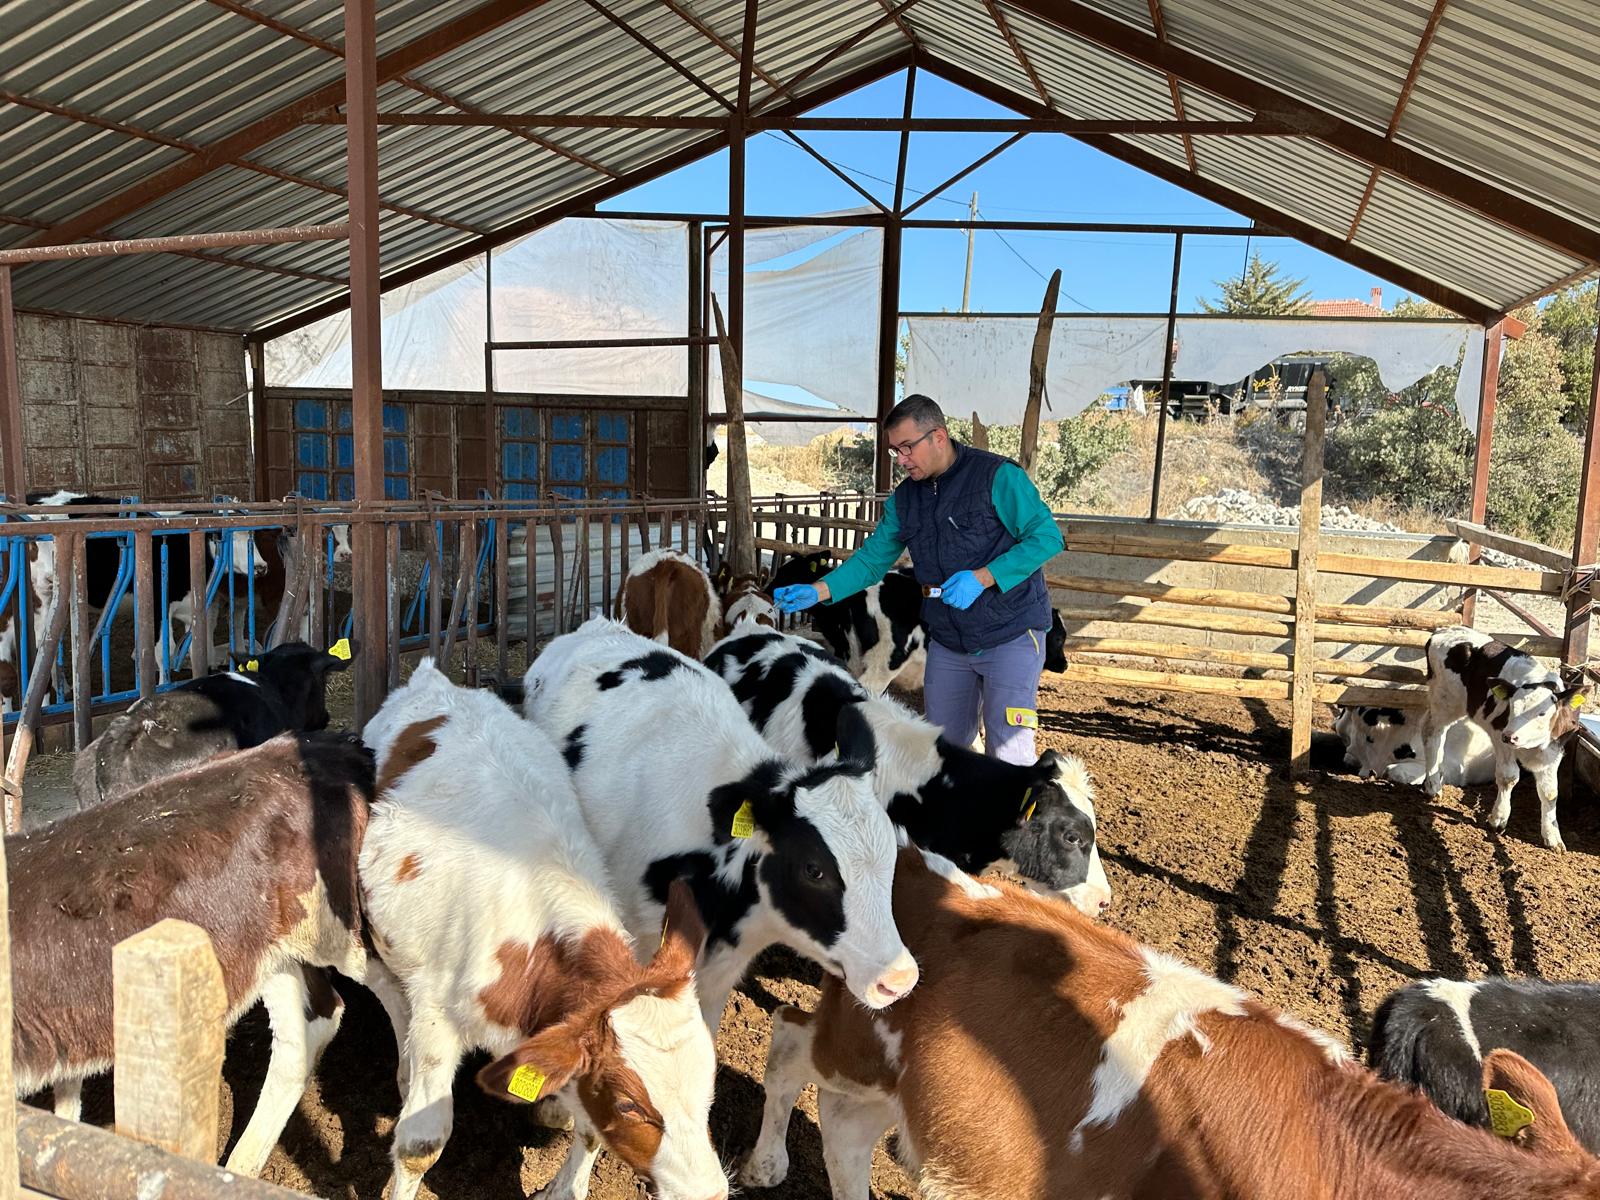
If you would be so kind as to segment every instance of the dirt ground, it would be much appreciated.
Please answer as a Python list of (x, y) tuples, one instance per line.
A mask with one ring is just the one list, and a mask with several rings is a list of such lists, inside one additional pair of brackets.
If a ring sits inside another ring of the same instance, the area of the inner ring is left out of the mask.
[[(1287, 753), (1287, 705), (1231, 698), (1110, 691), (1054, 684), (1048, 675), (1040, 705), (1041, 743), (1082, 756), (1098, 785), (1099, 841), (1115, 896), (1110, 921), (1140, 939), (1236, 983), (1361, 1048), (1377, 1003), (1397, 984), (1418, 976), (1504, 974), (1600, 979), (1600, 946), (1592, 935), (1600, 913), (1600, 809), (1569, 799), (1560, 818), (1569, 851), (1558, 856), (1537, 844), (1537, 804), (1528, 781), (1517, 791), (1509, 831), (1496, 837), (1482, 823), (1493, 789), (1453, 790), (1430, 802), (1416, 789), (1319, 773), (1299, 792), (1281, 776)], [(349, 1015), (264, 1175), (275, 1183), (327, 1197), (376, 1197), (388, 1174), (388, 1140), (397, 1110), (394, 1042), (381, 1009), (360, 988), (345, 986)], [(424, 1195), (499, 1200), (530, 1195), (553, 1176), (569, 1139), (532, 1126), (523, 1111), (481, 1097), (471, 1077), (481, 1055), (457, 1076), (454, 1136), (425, 1183)], [(785, 952), (767, 954), (723, 1019), (714, 1132), (718, 1148), (731, 1165), (752, 1145), (759, 1121), (769, 1013), (781, 1002), (812, 1002), (817, 969)], [(265, 1070), (269, 1030), (258, 1009), (232, 1035), (225, 1074), (225, 1127), (239, 1134)], [(773, 1197), (827, 1197), (813, 1095), (808, 1091), (790, 1130), (791, 1176)], [(603, 1154), (590, 1195), (596, 1200), (621, 1200), (637, 1191), (630, 1172)], [(906, 1178), (880, 1148), (872, 1177), (875, 1199), (915, 1195)], [(103, 1079), (86, 1090), (90, 1119), (109, 1120), (110, 1085)]]

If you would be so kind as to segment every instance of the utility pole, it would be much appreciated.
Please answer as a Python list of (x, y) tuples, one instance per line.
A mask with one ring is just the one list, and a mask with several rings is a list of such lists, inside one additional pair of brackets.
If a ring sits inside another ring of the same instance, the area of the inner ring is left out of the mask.
[[(970, 287), (972, 275), (973, 252), (975, 229), (974, 225), (969, 225), (967, 232), (967, 245), (966, 262), (961, 310), (964, 314), (969, 311)], [(970, 207), (969, 212), (971, 221), (975, 222), (977, 218), (977, 206), (978, 196), (975, 190), (971, 195)]]

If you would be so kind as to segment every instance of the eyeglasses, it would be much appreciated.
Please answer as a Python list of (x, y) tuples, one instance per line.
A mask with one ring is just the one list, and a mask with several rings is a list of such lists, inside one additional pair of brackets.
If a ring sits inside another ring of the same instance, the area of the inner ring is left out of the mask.
[(907, 458), (918, 444), (924, 441), (938, 431), (938, 427), (935, 427), (913, 441), (900, 446), (891, 445), (886, 448), (887, 454), (892, 458)]

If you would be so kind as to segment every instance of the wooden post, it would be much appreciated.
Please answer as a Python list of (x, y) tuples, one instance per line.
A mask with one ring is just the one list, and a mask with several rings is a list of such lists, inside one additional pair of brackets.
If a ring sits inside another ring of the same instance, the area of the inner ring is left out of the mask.
[[(1595, 364), (1589, 401), (1573, 554), (1573, 568), (1592, 566), (1600, 549), (1600, 336), (1597, 336), (1593, 360)], [(1563, 661), (1570, 666), (1582, 665), (1588, 661), (1593, 601), (1593, 587), (1575, 589), (1568, 602)]]
[(1302, 491), (1296, 560), (1295, 616), (1293, 650), (1293, 676), (1291, 692), (1291, 778), (1299, 777), (1309, 770), (1313, 709), (1317, 693), (1314, 679), (1316, 634), (1317, 566), (1323, 487), (1323, 452), (1327, 410), (1325, 377), (1320, 369), (1313, 374), (1306, 391), (1306, 428), (1302, 466)]
[[(38, 720), (52, 676), (52, 667), (67, 624), (69, 605), (62, 588), (58, 588), (49, 608), (39, 619), (44, 622), (45, 635), (33, 660), (20, 714), (10, 746), (4, 775), (5, 807), (5, 833), (20, 833), (22, 824), (22, 780), (35, 738)], [(61, 531), (54, 535), (57, 577), (69, 577), (73, 564), (82, 552), (83, 535)]]
[[(19, 1183), (16, 1133), (17, 1119), (16, 1105), (12, 1100), (15, 1090), (13, 1078), (12, 1050), (13, 1032), (13, 1002), (10, 951), (9, 921), (0, 921), (0, 1096), (5, 1098), (0, 1104), (0, 1200), (10, 1200), (18, 1194)], [(0, 846), (0, 914), (9, 912), (8, 873), (3, 848)]]
[(754, 542), (752, 507), (742, 391), (742, 371), (736, 350), (727, 336), (720, 306), (713, 295), (712, 307), (721, 359), (726, 417), (728, 472), (728, 524), (724, 554), (734, 575), (753, 574), (757, 571), (758, 556)]
[[(199, 530), (191, 530), (187, 538), (191, 588), (190, 657), (192, 678), (199, 678), (209, 674), (212, 626), (211, 613), (208, 601), (210, 579), (206, 571), (206, 534)], [(216, 569), (222, 570), (220, 559)]]
[(978, 412), (974, 409), (971, 420), (971, 445), (976, 448), (988, 450), (989, 446), (988, 429), (982, 424)]
[(264, 340), (252, 337), (247, 343), (248, 357), (251, 368), (252, 465), (254, 499), (262, 503), (270, 500), (268, 473), (270, 462), (267, 447), (267, 412), (264, 349)]
[(12, 280), (10, 266), (0, 266), (0, 464), (3, 468), (5, 495), (13, 503), (24, 503), (26, 496), (22, 410), (15, 322), (12, 300)]
[(1050, 277), (1042, 304), (1031, 355), (1027, 399), (1022, 425), (1019, 465), (1031, 477), (1036, 457), (1041, 408), (1053, 325), (1061, 282), (1061, 271), (1058, 267)]
[[(1503, 319), (1486, 329), (1480, 384), (1480, 394), (1472, 486), (1468, 520), (1482, 525), (1486, 517), (1486, 503), (1492, 452), (1492, 433), (1497, 401), (1497, 389), (1504, 324)], [(1462, 604), (1463, 625), (1472, 626), (1475, 614), (1476, 590), (1468, 590)], [(1469, 561), (1477, 561), (1481, 556), (1481, 547), (1473, 546)]]
[(218, 1150), (219, 1098), (227, 1000), (220, 967), (207, 934), (195, 925), (169, 918), (115, 945), (113, 952), (116, 1132), (205, 1163), (214, 1161)]
[(74, 558), (70, 568), (57, 582), (68, 587), (69, 619), (71, 634), (71, 678), (75, 751), (82, 751), (93, 738), (91, 711), (92, 695), (89, 614), (86, 592), (87, 584), (87, 544), (86, 540)]
[(152, 533), (141, 529), (134, 534), (135, 562), (135, 641), (137, 661), (137, 683), (140, 699), (146, 698), (154, 693), (157, 673), (155, 638), (155, 619), (156, 599), (159, 581), (156, 569)]
[(1159, 518), (1162, 475), (1169, 401), (1175, 354), (1174, 340), (1181, 269), (1183, 233), (1175, 233), (1170, 296), (1164, 348), (1163, 374), (1152, 480), (1152, 489), (1149, 521), (1153, 523)]

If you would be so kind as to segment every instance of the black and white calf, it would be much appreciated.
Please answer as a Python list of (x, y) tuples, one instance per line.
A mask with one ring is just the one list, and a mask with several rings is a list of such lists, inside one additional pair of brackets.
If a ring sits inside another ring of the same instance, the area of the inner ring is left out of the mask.
[[(892, 681), (909, 688), (920, 687), (926, 663), (926, 630), (921, 621), (922, 590), (908, 569), (891, 570), (881, 582), (835, 604), (820, 604), (807, 611), (813, 626), (837, 656), (872, 695), (882, 694)], [(813, 583), (830, 569), (830, 556), (821, 553), (793, 558), (779, 569), (769, 582), (769, 590), (797, 583)]]
[[(1338, 705), (1333, 726), (1344, 746), (1344, 766), (1357, 770), (1360, 778), (1379, 777), (1408, 786), (1420, 786), (1425, 778), (1423, 713), (1390, 707)], [(1488, 735), (1473, 721), (1458, 721), (1448, 727), (1444, 736), (1443, 782), (1458, 787), (1479, 786), (1494, 779), (1494, 752)]]
[(1571, 1131), (1589, 1150), (1600, 1153), (1600, 984), (1493, 978), (1472, 982), (1437, 979), (1414, 982), (1390, 994), (1377, 1009), (1369, 1055), (1371, 1066), (1384, 1077), (1420, 1088), (1444, 1113), (1470, 1124), (1491, 1127), (1482, 1084), (1483, 1058), (1496, 1048), (1515, 1051), (1539, 1068), (1553, 1084)]
[(524, 713), (561, 747), (586, 818), (611, 874), (623, 920), (639, 945), (654, 945), (672, 879), (689, 879), (710, 936), (696, 975), (702, 1007), (714, 1031), (729, 993), (759, 951), (777, 942), (788, 945), (843, 977), (850, 992), (871, 1008), (887, 1006), (911, 990), (919, 974), (894, 925), (890, 893), (897, 845), (894, 828), (872, 793), (871, 733), (853, 710), (841, 714), (831, 736), (839, 752), (821, 765), (800, 765), (776, 756), (750, 723), (723, 681), (699, 663), (602, 617), (551, 642), (525, 674)]
[(1578, 712), (1588, 696), (1584, 687), (1566, 685), (1557, 671), (1542, 667), (1535, 658), (1467, 627), (1452, 627), (1435, 632), (1428, 641), (1429, 693), (1424, 729), (1425, 792), (1437, 796), (1444, 783), (1445, 732), (1452, 723), (1464, 719), (1474, 722), (1489, 736), (1494, 752), (1497, 799), (1490, 816), (1491, 827), (1503, 831), (1509, 819), (1511, 794), (1524, 766), (1533, 773), (1541, 806), (1541, 834), (1546, 847), (1565, 850), (1557, 822), (1558, 775), (1565, 739), (1579, 728)]
[(73, 782), (79, 809), (92, 806), (225, 753), (251, 748), (282, 732), (315, 732), (327, 728), (326, 685), (328, 674), (345, 670), (355, 645), (345, 655), (321, 651), (300, 642), (290, 642), (262, 654), (251, 669), (208, 675), (140, 700), (114, 718), (103, 733), (76, 755)]
[(1000, 762), (943, 738), (937, 728), (889, 697), (871, 696), (836, 659), (804, 639), (767, 630), (745, 630), (727, 637), (713, 649), (705, 664), (727, 681), (752, 722), (777, 752), (795, 761), (821, 762), (834, 752), (834, 731), (846, 711), (858, 711), (874, 735), (874, 788), (879, 801), (912, 841), (975, 874), (995, 865), (1015, 872), (1036, 890), (1059, 893), (1086, 914), (1096, 917), (1110, 905), (1111, 891), (1096, 847), (1092, 784), (1082, 761), (1047, 750), (1031, 767)]

